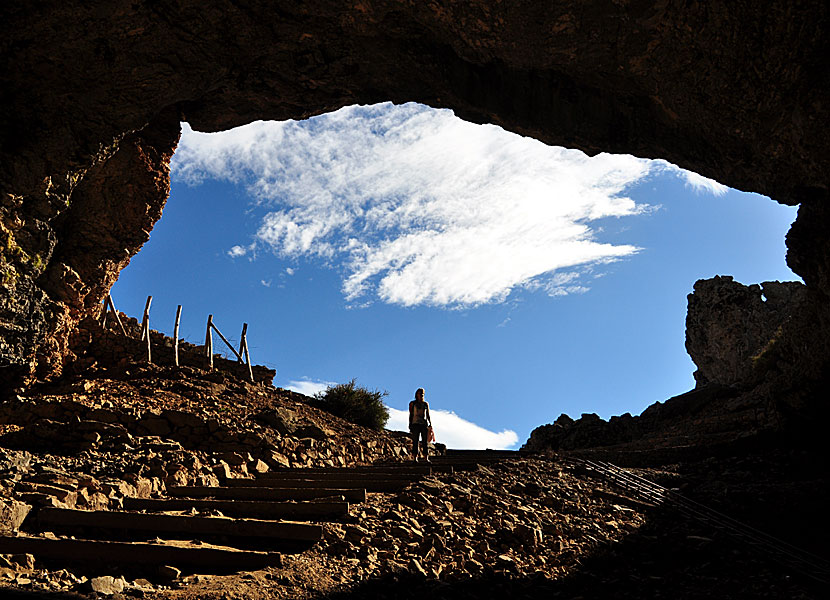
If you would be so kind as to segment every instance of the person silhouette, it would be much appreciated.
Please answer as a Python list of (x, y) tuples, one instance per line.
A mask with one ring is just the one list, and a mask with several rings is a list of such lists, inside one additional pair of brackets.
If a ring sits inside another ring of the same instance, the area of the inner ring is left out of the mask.
[(419, 458), (419, 440), (423, 436), (424, 454), (424, 459), (429, 463), (428, 440), (428, 429), (431, 425), (431, 420), (428, 403), (424, 400), (425, 390), (422, 388), (418, 388), (415, 393), (415, 399), (409, 403), (409, 427), (412, 438), (412, 457), (414, 462), (417, 462)]

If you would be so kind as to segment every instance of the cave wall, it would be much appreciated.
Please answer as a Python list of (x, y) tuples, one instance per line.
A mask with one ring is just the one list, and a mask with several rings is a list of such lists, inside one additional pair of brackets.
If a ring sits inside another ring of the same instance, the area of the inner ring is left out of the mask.
[(4, 3), (0, 11), (0, 294), (0, 386), (7, 388), (31, 377), (57, 374), (67, 357), (67, 334), (81, 318), (95, 312), (99, 300), (147, 238), (164, 205), (169, 185), (169, 159), (175, 147), (180, 118), (202, 131), (218, 131), (259, 119), (299, 119), (354, 103), (415, 101), (452, 109), (465, 120), (494, 123), (551, 144), (665, 159), (739, 189), (758, 191), (784, 203), (801, 204), (799, 221), (788, 236), (789, 262), (812, 290), (828, 292), (830, 255), (827, 232), (828, 114), (828, 6), (821, 1), (756, 3), (744, 0), (697, 2), (646, 0), (424, 2), (420, 0), (287, 1), (177, 0), (47, 0), (36, 3)]
[(11, 257), (0, 259), (4, 277), (0, 298), (0, 384), (7, 391), (34, 377), (44, 379), (60, 374), (66, 361), (71, 358), (69, 338), (77, 323), (100, 310), (101, 302), (129, 260), (145, 243), (169, 195), (169, 162), (178, 141), (180, 128), (177, 114), (171, 113), (157, 118), (140, 131), (126, 135), (106, 159), (97, 161), (72, 187), (71, 193), (45, 193), (32, 197), (15, 198), (0, 208), (0, 231), (7, 236), (7, 249), (12, 245), (18, 249)]

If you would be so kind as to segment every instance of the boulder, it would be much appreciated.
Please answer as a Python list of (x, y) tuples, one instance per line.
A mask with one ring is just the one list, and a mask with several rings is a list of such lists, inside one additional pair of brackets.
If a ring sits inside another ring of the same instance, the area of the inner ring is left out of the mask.
[(126, 584), (125, 578), (121, 577), (116, 578), (112, 576), (102, 576), (100, 577), (96, 577), (89, 580), (89, 589), (98, 594), (105, 596), (111, 596), (123, 592)]
[(297, 413), (288, 409), (278, 407), (273, 409), (266, 410), (254, 415), (253, 419), (257, 422), (273, 427), (282, 436), (293, 435), (297, 427)]
[(32, 505), (13, 499), (0, 499), (0, 534), (7, 535), (17, 531), (32, 509)]

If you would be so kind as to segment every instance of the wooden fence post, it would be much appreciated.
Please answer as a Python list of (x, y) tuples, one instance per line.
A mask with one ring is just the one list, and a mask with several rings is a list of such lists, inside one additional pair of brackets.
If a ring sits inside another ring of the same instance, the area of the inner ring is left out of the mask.
[(149, 318), (149, 314), (152, 298), (152, 296), (148, 296), (145, 307), (142, 323), (142, 335), (141, 339), (147, 341), (147, 357), (148, 363), (152, 363), (151, 356), (151, 342)]
[(255, 384), (250, 358), (248, 346), (247, 341), (246, 332), (247, 324), (245, 324), (242, 335), (240, 343), (244, 352), (245, 361), (248, 367), (249, 374), (251, 382)]
[(207, 356), (209, 360), (209, 364), (211, 371), (213, 368), (213, 349), (212, 334), (211, 330), (212, 326), (212, 314), (208, 316), (206, 332), (205, 345)]
[(108, 310), (111, 310), (114, 318), (124, 336), (127, 337), (127, 333), (123, 324), (121, 321), (112, 299), (111, 294), (108, 293), (105, 299), (104, 304), (104, 314), (102, 320), (102, 327), (105, 327), (106, 323), (106, 317)]
[(243, 326), (240, 338), (239, 350), (237, 354), (240, 363), (243, 363), (242, 357), (244, 349), (244, 342), (246, 335), (248, 324), (243, 322)]
[(145, 336), (149, 336), (149, 314), (152, 298), (152, 296), (148, 296), (145, 306), (142, 322), (142, 327), (141, 340), (145, 340)]
[(180, 318), (182, 310), (182, 305), (178, 305), (175, 319), (174, 332), (174, 354), (175, 366), (179, 368), (179, 334)]

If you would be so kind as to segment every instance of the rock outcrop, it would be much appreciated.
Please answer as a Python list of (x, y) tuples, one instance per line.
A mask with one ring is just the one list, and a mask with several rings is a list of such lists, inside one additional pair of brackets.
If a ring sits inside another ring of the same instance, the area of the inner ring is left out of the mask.
[(63, 0), (27, 5), (8, 3), (1, 10), (0, 122), (0, 389), (59, 373), (67, 357), (69, 333), (80, 320), (95, 313), (102, 296), (148, 235), (167, 197), (168, 160), (175, 147), (180, 119), (203, 131), (222, 130), (258, 119), (303, 118), (353, 103), (416, 101), (454, 109), (463, 119), (496, 124), (552, 144), (665, 159), (738, 188), (762, 192), (788, 204), (803, 203), (801, 216), (789, 239), (791, 264), (812, 289), (828, 291), (827, 194), (829, 104), (826, 36), (829, 8), (824, 2), (785, 2), (761, 9), (748, 0), (695, 3), (573, 1), (556, 3), (471, 1), (449, 5), (396, 0), (233, 3), (227, 0), (169, 3)]
[(713, 383), (729, 386), (744, 386), (756, 383), (768, 361), (768, 356), (789, 330), (792, 321), (797, 320), (805, 313), (810, 297), (805, 286), (798, 282), (769, 282), (747, 286), (734, 281), (731, 276), (696, 281), (693, 293), (688, 296), (688, 310), (686, 320), (686, 349), (698, 368), (694, 375), (698, 387)]
[(586, 414), (575, 420), (566, 415), (533, 430), (525, 446), (529, 450), (557, 449), (566, 450), (615, 447), (622, 452), (646, 450), (665, 454), (667, 450), (696, 454), (716, 451), (717, 447), (769, 435), (801, 437), (804, 443), (812, 436), (823, 437), (821, 430), (829, 415), (826, 394), (830, 369), (830, 343), (826, 338), (825, 329), (830, 322), (830, 308), (823, 293), (812, 290), (798, 282), (768, 282), (746, 286), (726, 276), (697, 281), (689, 297), (686, 324), (686, 348), (698, 369), (695, 373), (696, 389), (650, 406), (638, 416), (625, 415), (612, 417), (607, 421), (594, 414)]
[(706, 386), (649, 406), (641, 415), (633, 416), (628, 413), (605, 420), (593, 413), (585, 414), (575, 420), (564, 414), (559, 416), (554, 423), (535, 427), (523, 448), (530, 451), (596, 449), (614, 448), (628, 452), (647, 451), (653, 460), (655, 456), (676, 453), (681, 455), (711, 452), (718, 445), (731, 443), (734, 439), (768, 430), (777, 424), (776, 414), (768, 411), (768, 404), (753, 397), (742, 398), (735, 389), (715, 384)]

